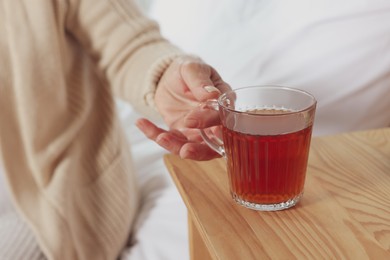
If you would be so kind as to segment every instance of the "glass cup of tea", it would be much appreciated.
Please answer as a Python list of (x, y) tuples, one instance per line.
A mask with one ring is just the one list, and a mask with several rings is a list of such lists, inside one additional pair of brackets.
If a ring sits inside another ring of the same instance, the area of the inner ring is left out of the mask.
[(265, 211), (273, 211), (286, 209), (295, 206), (302, 196), (304, 187), (309, 151), (316, 106), (316, 99), (310, 94), (301, 90), (287, 87), (275, 86), (254, 86), (232, 90), (223, 94), (216, 100), (210, 100), (206, 102), (207, 107), (218, 111), (221, 122), (221, 133), (214, 133), (208, 129), (201, 130), (201, 135), (207, 144), (226, 159), (231, 194), (236, 203), (251, 209)]

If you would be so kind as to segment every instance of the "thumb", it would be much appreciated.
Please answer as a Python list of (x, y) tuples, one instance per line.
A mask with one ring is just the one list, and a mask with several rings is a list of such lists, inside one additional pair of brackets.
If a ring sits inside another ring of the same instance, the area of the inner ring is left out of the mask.
[(225, 89), (231, 89), (227, 85), (221, 78), (219, 74), (209, 65), (203, 62), (201, 59), (191, 58), (183, 61), (180, 67), (180, 71), (181, 77), (186, 85), (189, 89), (193, 96), (199, 101), (205, 101), (209, 99), (217, 98)]

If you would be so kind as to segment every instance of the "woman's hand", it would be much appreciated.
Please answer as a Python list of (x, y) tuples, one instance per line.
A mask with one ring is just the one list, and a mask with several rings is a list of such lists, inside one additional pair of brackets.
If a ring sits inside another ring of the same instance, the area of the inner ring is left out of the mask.
[(167, 69), (160, 80), (155, 95), (155, 101), (157, 108), (170, 129), (165, 131), (146, 119), (138, 119), (137, 124), (138, 128), (150, 139), (154, 141), (171, 153), (179, 155), (183, 158), (198, 160), (209, 160), (220, 156), (205, 144), (199, 134), (199, 128), (205, 128), (218, 125), (220, 123), (217, 111), (206, 109), (203, 103), (209, 99), (215, 99), (223, 92), (230, 90), (229, 85), (223, 81), (215, 69), (208, 65), (198, 58), (187, 56), (176, 59)]

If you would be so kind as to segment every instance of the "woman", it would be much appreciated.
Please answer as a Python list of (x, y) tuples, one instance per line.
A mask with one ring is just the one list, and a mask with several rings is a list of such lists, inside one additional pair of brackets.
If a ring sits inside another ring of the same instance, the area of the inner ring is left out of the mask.
[[(145, 18), (131, 1), (119, 0), (81, 0), (21, 1), (5, 0), (0, 3), (0, 99), (0, 157), (4, 167), (4, 177), (14, 204), (20, 216), (28, 225), (28, 231), (33, 232), (33, 239), (19, 244), (15, 252), (24, 250), (36, 241), (47, 259), (116, 259), (129, 236), (138, 205), (137, 185), (132, 170), (131, 158), (114, 107), (114, 94), (124, 98), (147, 117), (151, 118), (160, 114), (171, 127), (182, 127), (195, 116), (201, 116), (210, 121), (216, 117), (195, 109), (192, 113), (188, 113), (201, 102), (218, 96), (219, 92), (229, 88), (214, 69), (195, 57), (187, 56), (162, 38), (155, 23)], [(23, 239), (25, 233), (16, 228), (7, 233)], [(0, 248), (0, 252), (12, 252), (7, 248)], [(210, 157), (216, 156), (209, 150)], [(190, 143), (187, 151), (192, 150)], [(37, 254), (33, 251), (30, 258)], [(17, 256), (7, 255), (13, 259)]]

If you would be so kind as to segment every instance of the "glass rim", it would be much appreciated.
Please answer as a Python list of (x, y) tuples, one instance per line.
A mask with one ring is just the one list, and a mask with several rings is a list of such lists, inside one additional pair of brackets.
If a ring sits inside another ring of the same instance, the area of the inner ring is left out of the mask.
[[(315, 107), (316, 107), (317, 101), (315, 97), (310, 93), (304, 90), (298, 88), (292, 87), (288, 87), (280, 85), (254, 85), (252, 86), (241, 87), (234, 89), (230, 90), (220, 95), (217, 100), (219, 106), (223, 107), (226, 110), (236, 113), (250, 115), (273, 117), (274, 116), (282, 116), (301, 113), (304, 112), (309, 111)], [(278, 114), (265, 114), (253, 113), (246, 111), (241, 111), (234, 109), (230, 108), (223, 104), (222, 100), (227, 97), (227, 95), (240, 91), (250, 89), (256, 89), (254, 88), (271, 89), (289, 91), (302, 94), (310, 98), (311, 100), (311, 104), (301, 109), (292, 111), (286, 111), (282, 113)]]

